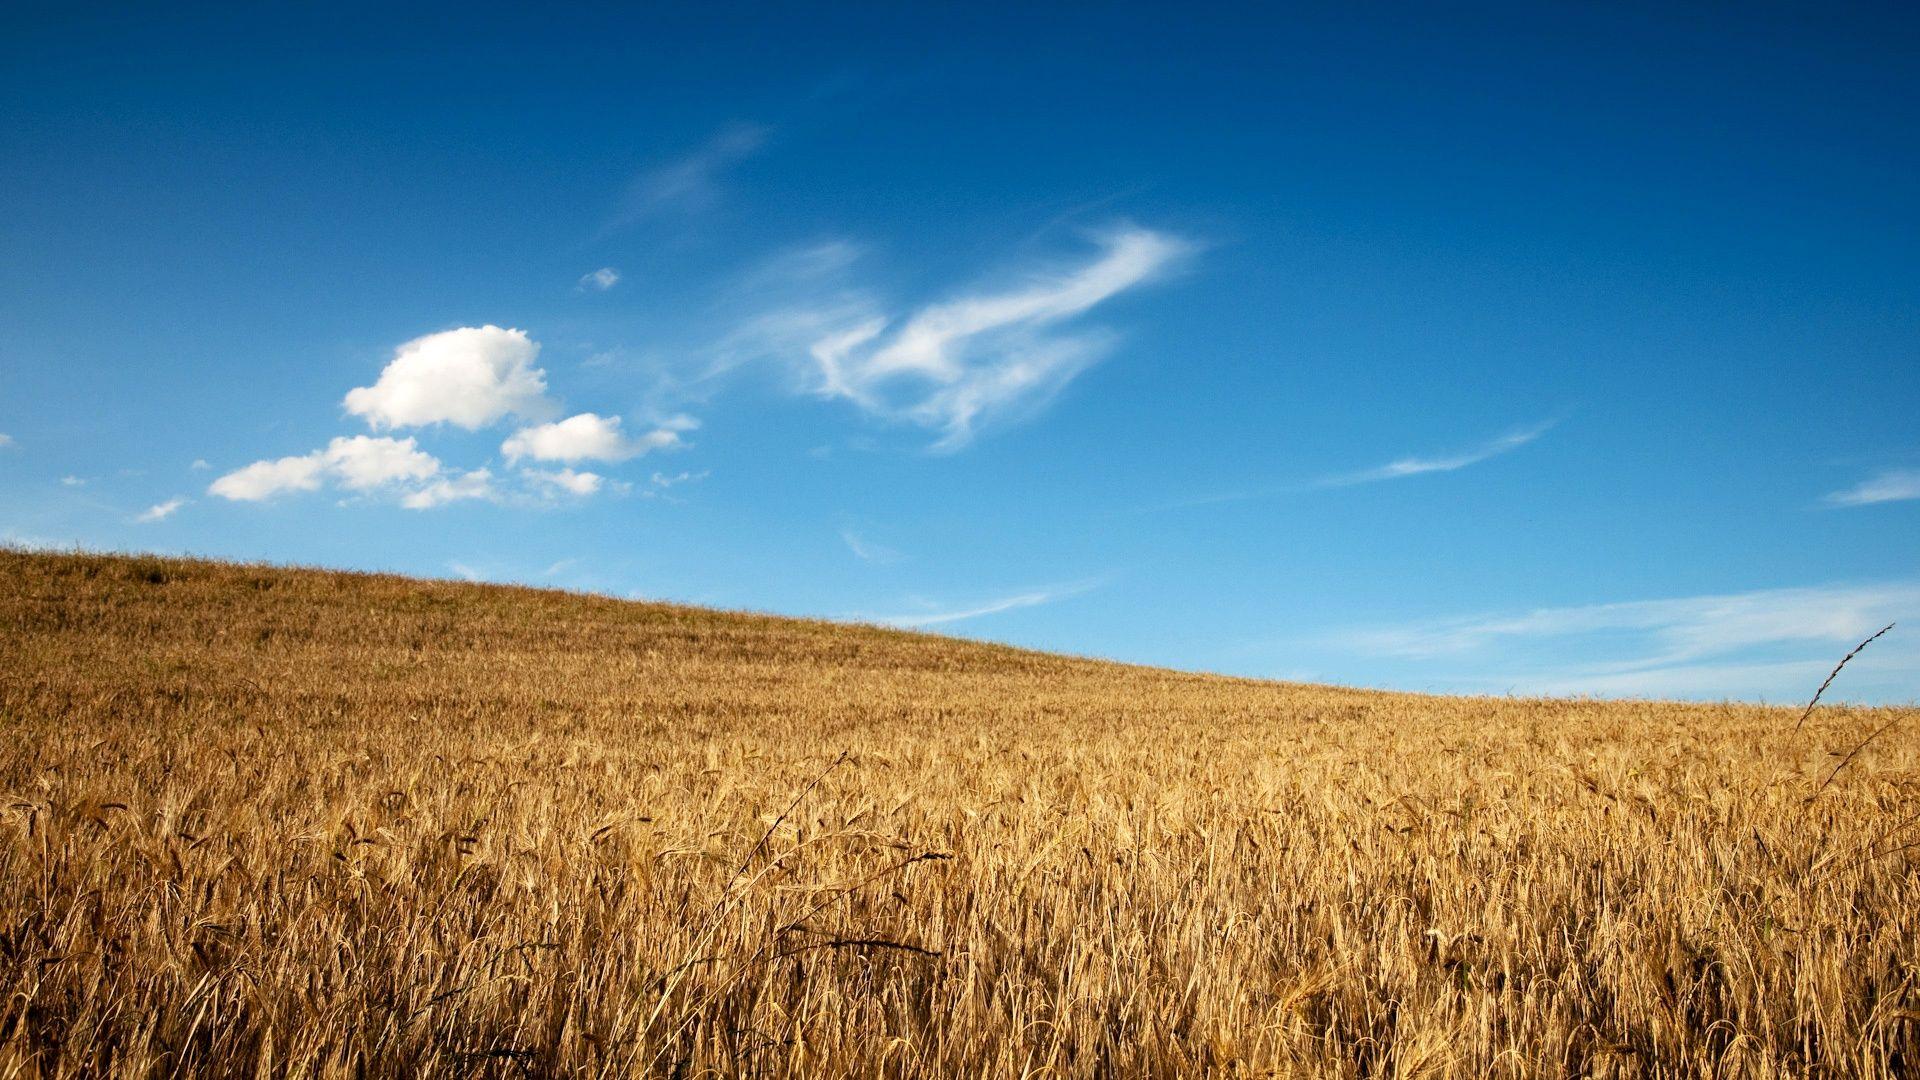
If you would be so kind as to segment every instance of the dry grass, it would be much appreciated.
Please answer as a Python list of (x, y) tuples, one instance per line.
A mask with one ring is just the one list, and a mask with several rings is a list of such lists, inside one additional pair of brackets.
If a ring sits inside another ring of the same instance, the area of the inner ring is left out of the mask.
[[(1794, 735), (1795, 709), (1421, 697), (1191, 676), (898, 633), (522, 590), (164, 560), (0, 552), (0, 1075), (1268, 1075), (1899, 1075), (1920, 1069), (1920, 755), (1913, 712), (1823, 707)], [(1814, 798), (1836, 757), (1894, 721)]]

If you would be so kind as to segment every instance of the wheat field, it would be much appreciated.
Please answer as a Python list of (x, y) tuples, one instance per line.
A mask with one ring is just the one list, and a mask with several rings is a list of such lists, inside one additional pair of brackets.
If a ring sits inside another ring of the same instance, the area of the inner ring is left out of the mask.
[(542, 591), (170, 559), (0, 552), (0, 1076), (1896, 1076), (1920, 1071), (1920, 713), (1824, 705), (1795, 733), (1798, 709), (1433, 697), (1230, 679), (1103, 663), (915, 634)]

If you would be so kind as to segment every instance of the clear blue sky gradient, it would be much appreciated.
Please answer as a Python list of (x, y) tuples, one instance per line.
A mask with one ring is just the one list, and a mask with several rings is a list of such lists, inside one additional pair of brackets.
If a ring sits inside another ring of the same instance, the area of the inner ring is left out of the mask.
[[(896, 622), (1044, 648), (1187, 668), (1423, 690), (1803, 700), (1838, 655), (1884, 622), (1907, 619), (1843, 675), (1837, 696), (1896, 703), (1920, 698), (1920, 99), (1912, 84), (1920, 27), (1910, 6), (1679, 10), (1677, 4), (1307, 8), (1239, 14), (903, 6), (499, 15), (463, 6), (410, 16), (371, 6), (127, 15), (29, 3), (0, 16), (0, 531), (12, 543), (138, 549), (522, 582), (775, 612)], [(591, 496), (546, 488), (501, 446), (528, 419), (376, 429), (342, 404), (416, 338), (493, 324), (537, 341), (551, 415), (619, 416), (629, 437), (690, 416), (678, 447), (570, 467), (603, 477)], [(357, 435), (412, 439), (451, 477), (486, 468), (492, 495), (412, 510), (406, 483), (223, 499), (215, 478)], [(894, 370), (918, 325), (952, 332), (954, 371)], [(816, 356), (829, 336), (870, 324), (837, 391)], [(1126, 267), (1125, 237), (1160, 245)], [(998, 394), (962, 425), (967, 392)]]

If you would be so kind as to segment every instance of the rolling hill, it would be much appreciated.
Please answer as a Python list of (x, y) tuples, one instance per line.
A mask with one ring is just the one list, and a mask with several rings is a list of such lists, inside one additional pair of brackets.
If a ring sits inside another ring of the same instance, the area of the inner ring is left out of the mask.
[(1824, 706), (1796, 732), (1797, 711), (1724, 705), (1430, 697), (1186, 674), (895, 631), (518, 588), (162, 558), (1, 551), (0, 564), (0, 1063), (7, 1075), (1329, 1075), (1901, 1075), (1920, 1065), (1920, 713)]

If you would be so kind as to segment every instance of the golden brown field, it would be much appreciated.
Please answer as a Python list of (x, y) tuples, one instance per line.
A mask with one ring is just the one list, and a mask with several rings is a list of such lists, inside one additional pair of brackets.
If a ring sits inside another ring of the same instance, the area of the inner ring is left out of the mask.
[[(1920, 714), (1823, 706), (1796, 736), (1797, 709), (1420, 697), (1216, 678), (1072, 659), (919, 635), (529, 590), (159, 559), (0, 552), (0, 981), (0, 1075), (769, 1076), (1576, 1075), (1893, 1076), (1920, 1070)], [(1823, 787), (1841, 755), (1891, 723)]]

